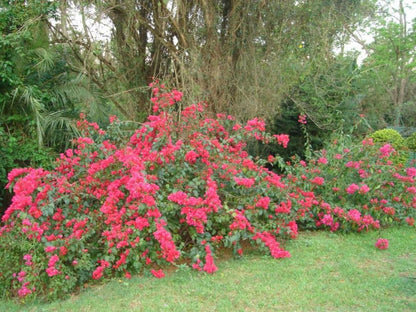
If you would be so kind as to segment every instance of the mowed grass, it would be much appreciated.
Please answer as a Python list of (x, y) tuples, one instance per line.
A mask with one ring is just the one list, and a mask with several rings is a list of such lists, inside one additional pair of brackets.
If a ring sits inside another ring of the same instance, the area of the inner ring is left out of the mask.
[[(324, 232), (301, 233), (300, 238), (285, 243), (284, 247), (291, 252), (292, 258), (276, 260), (262, 254), (256, 250), (248, 251), (242, 259), (217, 259), (218, 271), (212, 275), (197, 272), (191, 269), (181, 268), (162, 279), (150, 277), (134, 277), (130, 280), (113, 280), (105, 284), (91, 287), (65, 300), (48, 303), (32, 303), (24, 305), (9, 301), (0, 301), (0, 311), (179, 311), (396, 311), (416, 311), (416, 228), (404, 227), (384, 230), (380, 233), (376, 232), (343, 235)], [(378, 250), (373, 246), (379, 235), (390, 240), (390, 245), (388, 250)]]

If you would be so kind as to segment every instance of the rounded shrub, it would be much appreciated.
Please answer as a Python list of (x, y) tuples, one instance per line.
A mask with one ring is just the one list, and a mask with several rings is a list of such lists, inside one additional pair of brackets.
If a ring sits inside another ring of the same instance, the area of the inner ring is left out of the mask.
[(161, 86), (153, 86), (153, 114), (136, 130), (127, 143), (112, 140), (118, 127), (118, 120), (112, 116), (107, 131), (81, 117), (77, 125), (83, 136), (74, 141), (74, 147), (61, 154), (52, 170), (30, 168), (14, 169), (8, 175), (8, 187), (14, 191), (12, 203), (3, 216), (0, 231), (0, 297), (16, 296), (28, 301), (29, 297), (44, 296), (55, 298), (74, 291), (89, 281), (119, 276), (130, 278), (132, 274), (150, 273), (159, 278), (164, 276), (162, 269), (167, 265), (186, 262), (196, 270), (212, 273), (217, 270), (214, 259), (218, 247), (232, 248), (236, 255), (242, 255), (242, 241), (247, 240), (257, 244), (275, 258), (289, 257), (290, 253), (281, 247), (278, 238), (297, 236), (297, 226), (292, 215), (275, 208), (289, 197), (280, 176), (263, 167), (262, 162), (252, 159), (245, 149), (249, 140), (255, 139), (287, 145), (289, 137), (284, 134), (271, 136), (265, 132), (265, 122), (257, 118), (240, 125), (232, 116), (204, 113), (205, 105), (197, 104), (185, 107), (178, 122), (175, 105), (183, 95), (178, 91), (164, 92)]
[(406, 145), (405, 140), (397, 130), (387, 128), (385, 129), (378, 130), (371, 134), (370, 137), (374, 143), (384, 145), (390, 145), (394, 150), (394, 157), (391, 158), (394, 164), (399, 165), (404, 165), (407, 163), (409, 156), (408, 149)]
[(388, 143), (392, 144), (395, 148), (399, 148), (404, 146), (404, 139), (399, 132), (393, 129), (387, 128), (385, 129), (378, 130), (371, 134), (370, 136), (373, 140), (373, 142), (378, 143), (376, 142), (383, 143)]

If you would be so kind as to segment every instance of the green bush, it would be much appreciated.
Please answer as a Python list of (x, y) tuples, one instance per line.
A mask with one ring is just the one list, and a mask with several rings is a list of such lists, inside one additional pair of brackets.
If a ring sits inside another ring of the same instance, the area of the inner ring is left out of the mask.
[(406, 147), (410, 149), (412, 151), (416, 151), (416, 131), (409, 136), (409, 137), (405, 139), (405, 143)]
[(392, 144), (395, 149), (400, 148), (404, 146), (404, 139), (400, 134), (399, 132), (393, 129), (391, 129), (387, 128), (387, 129), (378, 130), (376, 131), (372, 134), (370, 136), (373, 140), (373, 142), (378, 143), (388, 143)]
[(374, 143), (383, 144), (390, 144), (395, 150), (395, 156), (391, 157), (391, 159), (396, 165), (400, 164), (405, 165), (409, 158), (409, 152), (405, 140), (397, 130), (386, 128), (387, 129), (378, 130), (371, 134), (370, 137)]

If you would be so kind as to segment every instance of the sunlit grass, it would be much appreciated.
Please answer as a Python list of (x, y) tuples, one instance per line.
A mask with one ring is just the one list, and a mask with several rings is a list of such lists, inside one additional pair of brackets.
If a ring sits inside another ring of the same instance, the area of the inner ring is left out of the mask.
[(162, 279), (150, 277), (135, 277), (130, 280), (114, 280), (102, 285), (92, 287), (68, 299), (47, 304), (43, 303), (33, 303), (25, 305), (19, 305), (13, 302), (0, 302), (1, 311), (174, 311), (416, 311), (416, 232), (414, 228), (404, 227), (383, 230), (380, 235), (390, 241), (389, 250), (378, 250), (373, 245), (379, 236), (378, 232), (342, 235), (323, 232), (309, 233), (302, 233), (298, 239), (286, 243), (284, 247), (291, 252), (292, 257), (288, 259), (275, 260), (254, 250), (250, 251), (241, 259), (216, 260), (219, 269), (213, 276), (182, 268)]

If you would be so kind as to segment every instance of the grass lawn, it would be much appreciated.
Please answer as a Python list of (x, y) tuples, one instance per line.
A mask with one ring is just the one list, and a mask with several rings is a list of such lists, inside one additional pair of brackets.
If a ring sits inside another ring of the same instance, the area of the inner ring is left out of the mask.
[(285, 243), (284, 247), (291, 252), (292, 257), (288, 259), (275, 260), (256, 251), (248, 251), (242, 259), (217, 259), (218, 271), (212, 275), (200, 273), (184, 267), (162, 279), (151, 277), (134, 277), (130, 280), (114, 280), (105, 284), (91, 287), (65, 300), (51, 303), (33, 303), (22, 305), (9, 301), (0, 301), (0, 311), (72, 311), (76, 312), (95, 311), (248, 311), (416, 311), (416, 228), (404, 227), (383, 230), (380, 236), (389, 239), (389, 249), (380, 251), (373, 246), (380, 233), (374, 231), (369, 233), (341, 235), (324, 232), (302, 233), (298, 239)]

